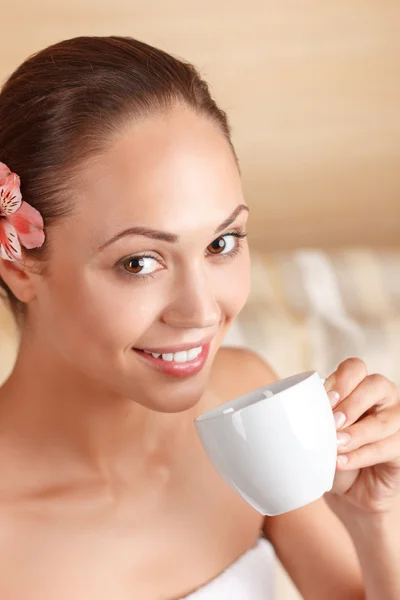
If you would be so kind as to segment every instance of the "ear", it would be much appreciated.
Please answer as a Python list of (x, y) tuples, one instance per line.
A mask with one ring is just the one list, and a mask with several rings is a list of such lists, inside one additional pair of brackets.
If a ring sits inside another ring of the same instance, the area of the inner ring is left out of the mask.
[(35, 298), (36, 294), (33, 275), (27, 267), (29, 262), (26, 260), (18, 262), (16, 261), (11, 261), (0, 258), (0, 276), (9, 288), (16, 298), (22, 302), (27, 303)]

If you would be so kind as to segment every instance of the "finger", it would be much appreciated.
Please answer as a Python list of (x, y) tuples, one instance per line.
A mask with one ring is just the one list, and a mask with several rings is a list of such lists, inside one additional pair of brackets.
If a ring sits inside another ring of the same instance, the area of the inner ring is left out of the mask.
[(387, 406), (397, 404), (398, 402), (398, 394), (397, 387), (393, 382), (381, 375), (374, 374), (368, 376), (343, 400), (335, 408), (334, 413), (337, 429), (347, 428), (354, 423), (368, 410), (374, 407), (376, 412)]
[(369, 444), (362, 447), (347, 454), (342, 454), (338, 455), (337, 467), (341, 470), (352, 470), (365, 468), (384, 463), (392, 463), (400, 466), (400, 432), (398, 431), (395, 435), (375, 443)]
[(377, 442), (392, 436), (400, 430), (400, 406), (394, 406), (379, 412), (373, 415), (369, 415), (365, 417), (351, 426), (338, 433), (338, 454), (351, 452), (365, 445)]
[(327, 392), (334, 391), (338, 392), (341, 400), (347, 397), (361, 382), (368, 374), (367, 366), (361, 359), (355, 358), (350, 358), (340, 363), (336, 371), (327, 378), (324, 385)]

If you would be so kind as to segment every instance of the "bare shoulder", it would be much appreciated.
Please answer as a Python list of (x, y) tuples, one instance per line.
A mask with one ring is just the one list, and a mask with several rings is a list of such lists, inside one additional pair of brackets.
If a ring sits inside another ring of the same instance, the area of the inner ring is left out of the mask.
[(211, 386), (222, 402), (226, 401), (271, 383), (277, 380), (277, 376), (270, 364), (266, 361), (258, 354), (250, 349), (229, 346), (220, 348), (215, 359), (211, 376)]
[[(361, 580), (356, 554), (348, 533), (342, 524), (329, 508), (323, 498), (308, 505), (285, 514), (273, 517), (265, 517), (263, 531), (274, 547), (278, 557), (294, 583), (304, 598), (328, 600), (339, 597), (343, 600), (360, 598)], [(271, 365), (255, 352), (246, 348), (223, 347), (219, 351), (215, 359), (210, 381), (214, 406), (276, 381), (278, 377)], [(329, 544), (325, 535), (329, 530)]]

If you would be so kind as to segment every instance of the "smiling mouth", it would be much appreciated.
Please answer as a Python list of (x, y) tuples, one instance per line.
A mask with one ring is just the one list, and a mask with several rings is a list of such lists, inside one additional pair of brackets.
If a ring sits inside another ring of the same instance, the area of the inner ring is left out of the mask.
[(140, 359), (150, 367), (165, 375), (180, 378), (190, 377), (199, 373), (205, 365), (210, 351), (210, 342), (201, 345), (174, 352), (155, 352), (148, 350), (133, 348), (134, 352), (140, 357)]
[(202, 353), (203, 347), (199, 346), (186, 350), (179, 351), (174, 353), (160, 353), (148, 351), (134, 348), (137, 351), (151, 356), (155, 359), (166, 362), (185, 363), (193, 361)]

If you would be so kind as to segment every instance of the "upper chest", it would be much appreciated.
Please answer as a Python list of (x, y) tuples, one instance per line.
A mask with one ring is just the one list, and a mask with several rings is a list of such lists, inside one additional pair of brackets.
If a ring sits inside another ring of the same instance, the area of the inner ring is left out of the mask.
[(9, 512), (5, 508), (1, 521), (8, 520), (0, 539), (0, 561), (2, 565), (0, 580), (0, 596), (12, 600), (55, 600), (89, 600), (130, 599), (153, 600), (179, 597), (211, 579), (255, 543), (262, 524), (262, 518), (224, 483), (205, 459), (198, 456), (196, 448), (188, 449), (187, 461), (182, 461), (182, 467), (171, 473), (165, 465), (159, 464), (149, 478), (113, 494), (98, 490), (83, 496), (51, 498), (26, 504)]

